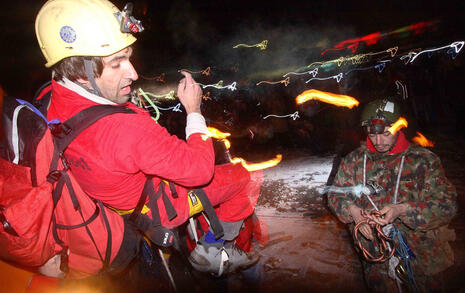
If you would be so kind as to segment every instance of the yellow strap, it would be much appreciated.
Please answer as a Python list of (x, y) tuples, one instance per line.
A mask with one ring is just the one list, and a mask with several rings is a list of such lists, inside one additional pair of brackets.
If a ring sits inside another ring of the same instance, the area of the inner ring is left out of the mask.
[[(134, 210), (135, 209), (125, 210), (121, 210), (111, 207), (110, 208), (115, 211), (120, 215), (124, 215), (132, 213)], [(146, 214), (151, 210), (145, 205), (144, 205), (142, 210), (141, 213), (142, 214)]]
[(199, 199), (192, 190), (188, 192), (189, 213), (189, 217), (190, 217), (194, 215), (203, 211), (203, 207), (202, 204)]

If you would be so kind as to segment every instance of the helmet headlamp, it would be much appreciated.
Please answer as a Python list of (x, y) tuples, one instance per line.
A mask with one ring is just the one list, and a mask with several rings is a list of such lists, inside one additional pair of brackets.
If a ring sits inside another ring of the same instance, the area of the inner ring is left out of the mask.
[(373, 119), (371, 119), (365, 126), (365, 131), (369, 134), (381, 134), (385, 132), (385, 127), (389, 125), (388, 124), (385, 119), (377, 118)]

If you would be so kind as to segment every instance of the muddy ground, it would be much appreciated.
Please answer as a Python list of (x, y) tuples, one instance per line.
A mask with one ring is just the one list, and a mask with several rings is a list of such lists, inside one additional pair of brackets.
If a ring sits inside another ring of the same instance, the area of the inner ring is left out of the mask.
[[(353, 248), (351, 236), (345, 226), (339, 222), (326, 207), (325, 198), (316, 192), (315, 187), (324, 184), (323, 179), (328, 177), (334, 155), (325, 157), (312, 157), (296, 151), (286, 155), (284, 161), (276, 167), (265, 171), (265, 179), (257, 209), (258, 215), (267, 223), (271, 237), (268, 245), (261, 250), (263, 270), (259, 284), (239, 286), (233, 281), (229, 282), (230, 291), (290, 292), (359, 292), (366, 291), (361, 273), (361, 268), (357, 254)], [(434, 133), (429, 136), (435, 143), (434, 152), (440, 156), (447, 176), (457, 188), (459, 211), (450, 226), (455, 229), (457, 237), (451, 244), (455, 254), (455, 264), (445, 271), (445, 292), (465, 292), (465, 171), (465, 140), (459, 137)]]

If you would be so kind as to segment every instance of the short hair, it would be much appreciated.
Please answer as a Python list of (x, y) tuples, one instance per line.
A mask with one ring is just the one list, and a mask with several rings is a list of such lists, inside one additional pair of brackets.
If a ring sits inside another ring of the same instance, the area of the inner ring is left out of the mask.
[(62, 60), (53, 67), (54, 74), (53, 79), (57, 81), (63, 80), (63, 76), (72, 81), (75, 81), (79, 78), (87, 80), (88, 79), (85, 71), (84, 60), (87, 59), (91, 61), (93, 65), (93, 72), (95, 77), (99, 77), (102, 73), (104, 66), (103, 61), (103, 57), (97, 56), (88, 57), (80, 56), (71, 56), (73, 57), (68, 57)]

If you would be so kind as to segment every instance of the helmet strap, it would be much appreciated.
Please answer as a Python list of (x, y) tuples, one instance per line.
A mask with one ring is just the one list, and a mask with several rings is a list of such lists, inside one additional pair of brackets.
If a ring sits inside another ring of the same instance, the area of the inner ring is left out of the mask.
[(86, 58), (84, 58), (84, 62), (85, 72), (88, 80), (92, 86), (93, 89), (96, 95), (103, 97), (100, 90), (96, 83), (94, 78), (93, 65), (92, 61)]

